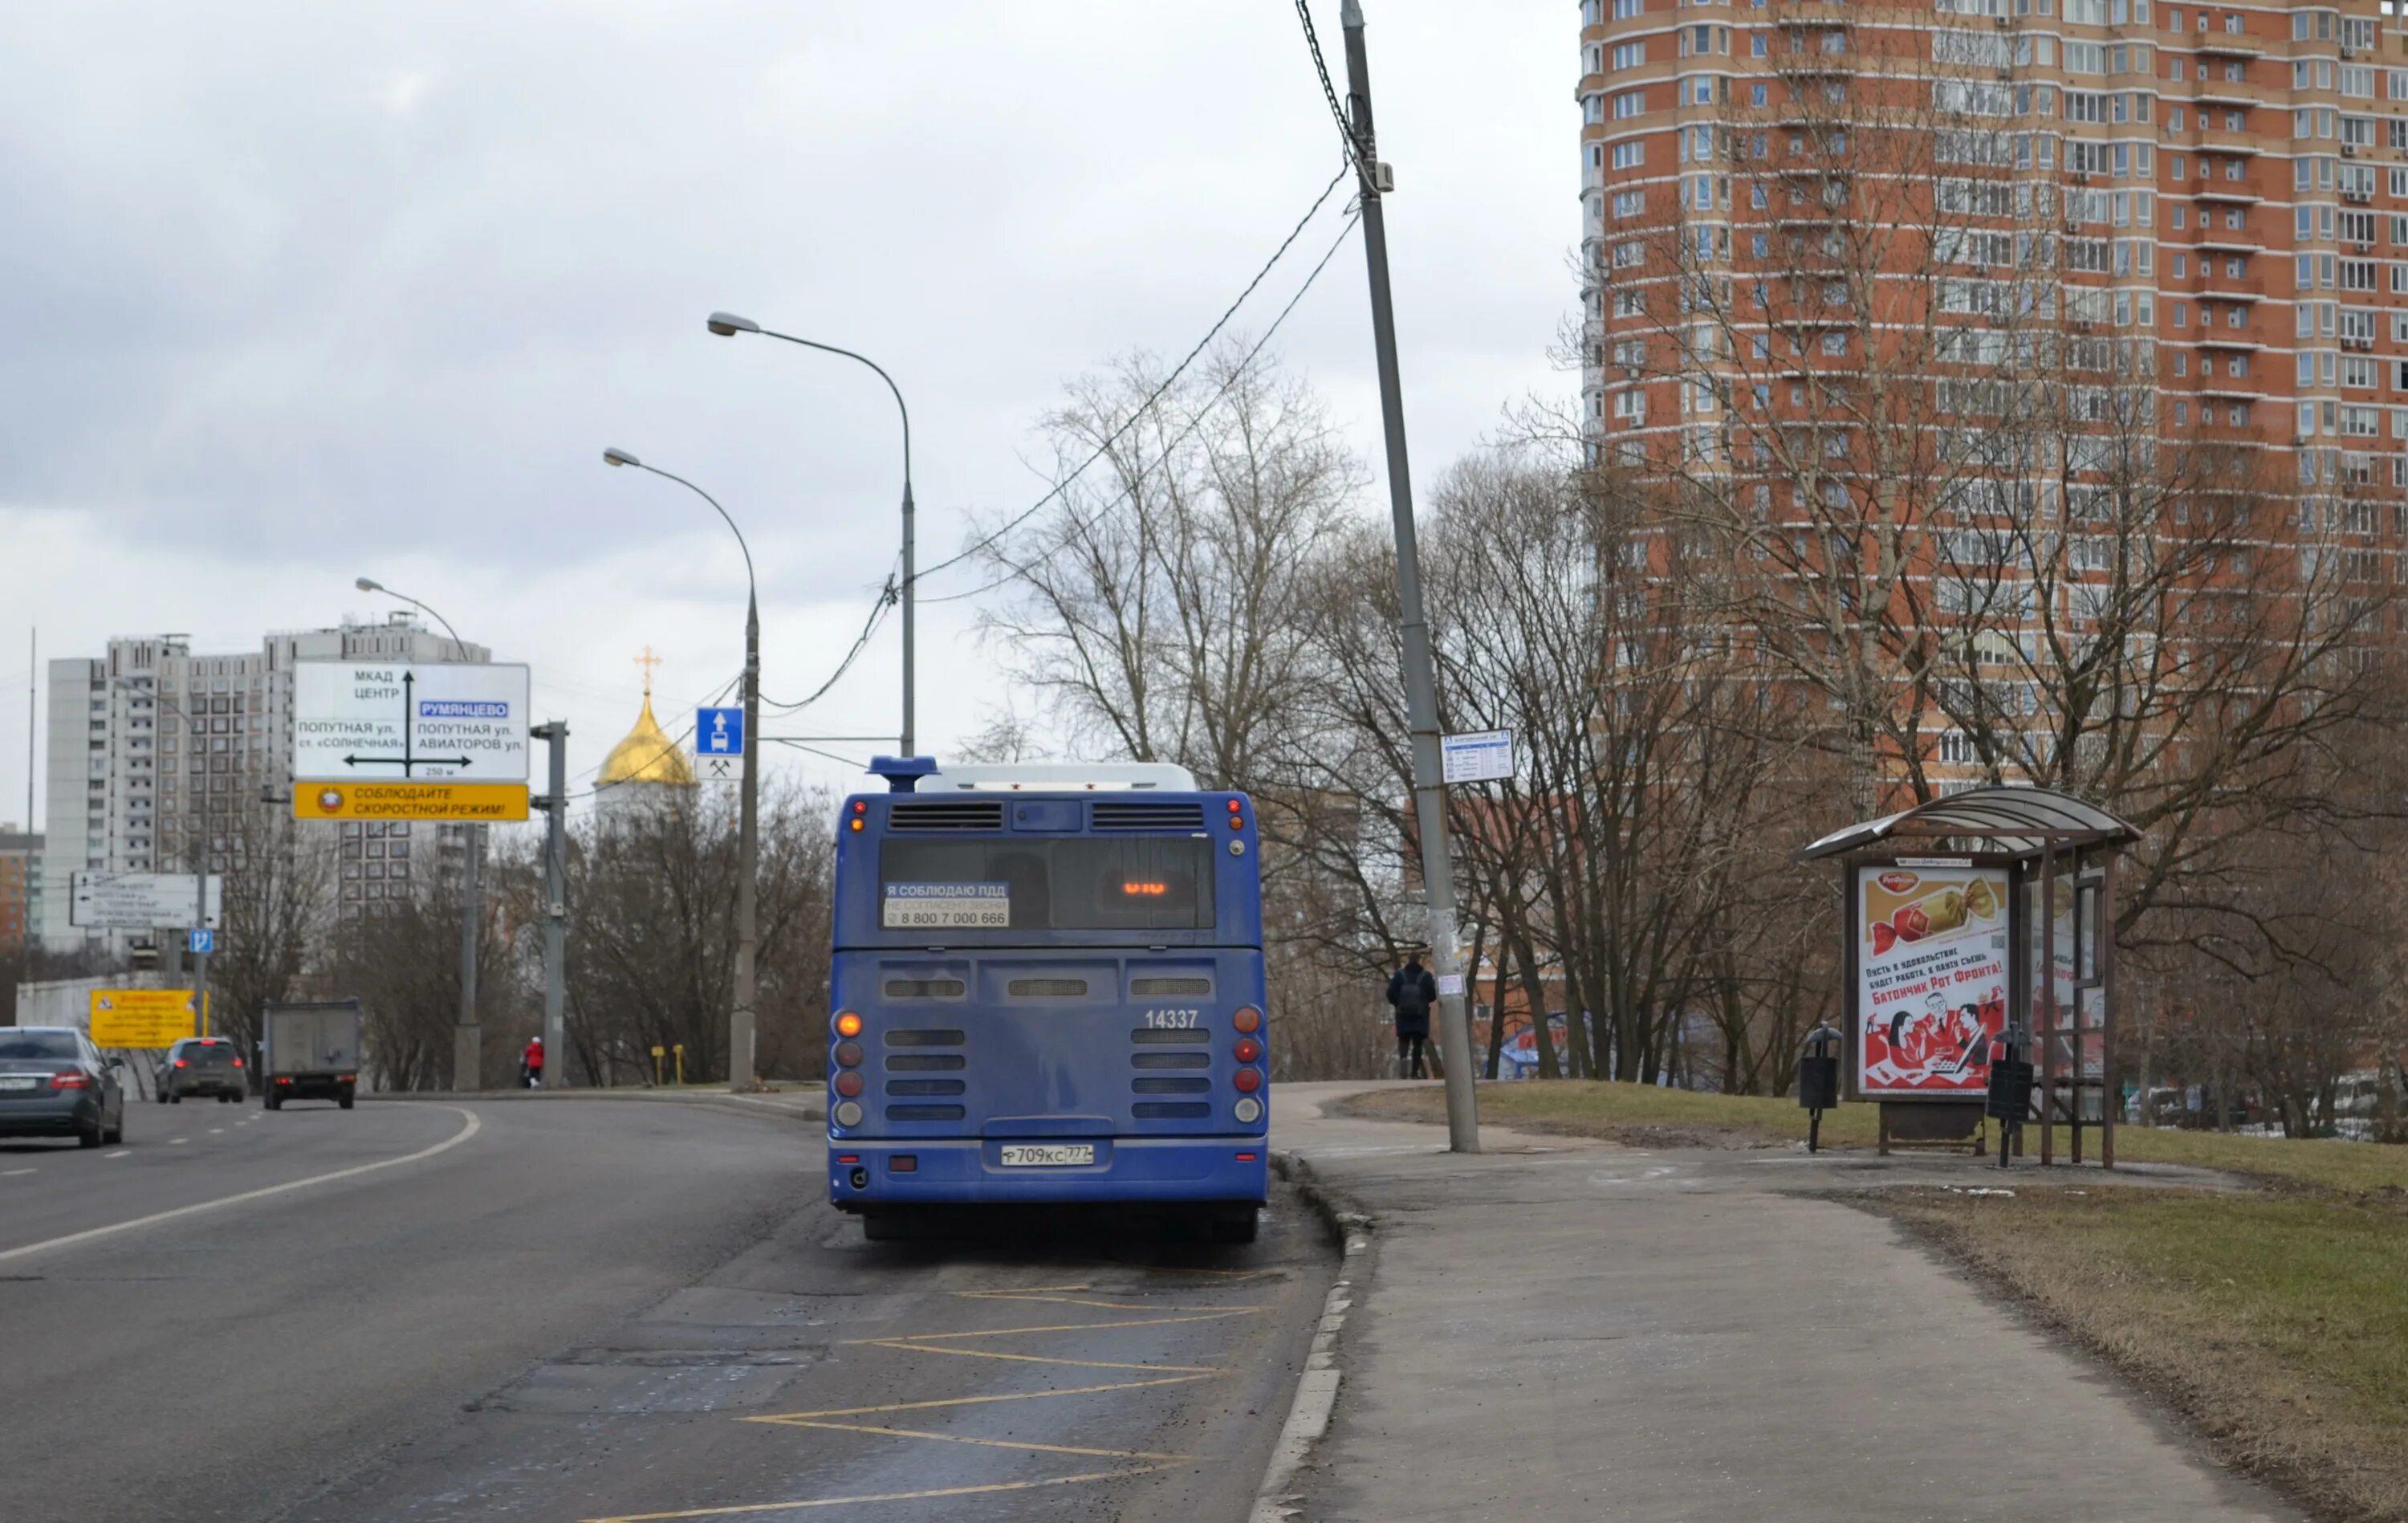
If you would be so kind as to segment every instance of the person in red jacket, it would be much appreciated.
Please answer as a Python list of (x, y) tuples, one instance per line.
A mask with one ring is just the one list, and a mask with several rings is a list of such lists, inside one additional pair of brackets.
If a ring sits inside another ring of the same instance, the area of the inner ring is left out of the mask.
[(522, 1066), (522, 1086), (529, 1088), (539, 1087), (544, 1063), (544, 1052), (542, 1039), (538, 1036), (532, 1039), (523, 1054)]

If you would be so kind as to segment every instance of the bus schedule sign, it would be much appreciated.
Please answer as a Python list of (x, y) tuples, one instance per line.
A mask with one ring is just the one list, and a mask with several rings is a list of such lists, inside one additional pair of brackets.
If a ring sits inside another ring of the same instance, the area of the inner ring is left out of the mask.
[(1867, 1099), (1959, 1099), (1983, 1096), (1986, 1087), (1989, 1039), (2005, 1029), (2009, 994), (2008, 882), (2005, 868), (1962, 864), (1942, 867), (1927, 863), (1857, 867), (1850, 933), (1855, 938), (1858, 1091)]

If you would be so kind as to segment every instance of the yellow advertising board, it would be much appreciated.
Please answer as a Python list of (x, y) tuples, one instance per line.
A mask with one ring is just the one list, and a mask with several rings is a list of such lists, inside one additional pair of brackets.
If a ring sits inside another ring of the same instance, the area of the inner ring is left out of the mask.
[(526, 821), (530, 815), (527, 784), (433, 782), (295, 782), (292, 790), (293, 816), (297, 820), (338, 821), (342, 820), (487, 821)]
[(95, 1046), (105, 1049), (165, 1049), (180, 1039), (194, 1036), (194, 994), (191, 990), (164, 989), (97, 989), (90, 995), (90, 1036)]

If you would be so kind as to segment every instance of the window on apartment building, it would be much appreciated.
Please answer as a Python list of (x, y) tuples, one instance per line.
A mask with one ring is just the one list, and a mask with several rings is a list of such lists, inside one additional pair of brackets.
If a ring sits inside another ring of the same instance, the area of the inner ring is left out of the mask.
[[(1612, 117), (1616, 120), (1625, 120), (1641, 115), (1645, 110), (1644, 92), (1634, 91), (1614, 95), (1612, 101)], [(1592, 102), (1598, 97), (1591, 96)]]
[(1591, 124), (1601, 123), (1605, 119), (1603, 97), (1596, 93), (1583, 96), (1584, 122)]
[(1612, 15), (1615, 20), (1634, 19), (1642, 14), (1644, 7), (1643, 0), (1612, 0)]
[(1645, 62), (1645, 42), (1641, 40), (1618, 44), (1613, 48), (1612, 57), (1613, 68), (1617, 70), (1641, 66)]
[(1761, 58), (1769, 55), (1769, 36), (1762, 32), (1756, 32), (1750, 36), (1750, 56)]
[(1636, 168), (1644, 163), (1644, 141), (1636, 139), (1614, 143), (1611, 150), (1612, 166), (1617, 170)]
[(1750, 105), (1757, 108), (1767, 106), (1769, 98), (1768, 87), (1762, 83), (1756, 83), (1750, 86)]

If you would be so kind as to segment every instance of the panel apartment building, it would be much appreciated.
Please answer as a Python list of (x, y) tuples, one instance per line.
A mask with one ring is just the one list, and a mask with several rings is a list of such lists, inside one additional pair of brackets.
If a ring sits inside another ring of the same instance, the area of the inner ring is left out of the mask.
[[(99, 941), (117, 954), (150, 947), (150, 938), (134, 933), (93, 934), (70, 925), (70, 874), (85, 870), (191, 871), (204, 855), (221, 871), (241, 835), (259, 822), (290, 815), (293, 666), (301, 659), (342, 657), (485, 662), (490, 652), (430, 633), (406, 613), (383, 621), (268, 634), (256, 651), (195, 654), (185, 638), (172, 635), (111, 639), (103, 656), (53, 659), (48, 668), (47, 839), (39, 935), (57, 951)], [(357, 913), (372, 899), (407, 896), (411, 883), (458, 860), (466, 827), (344, 823), (338, 897), (345, 913)]]
[[(2027, 632), (2094, 615), (2135, 536), (2133, 499), (2153, 492), (2164, 532), (2179, 539), (2196, 500), (2250, 495), (2229, 537), (2241, 555), (2194, 553), (2204, 580), (2253, 574), (2244, 542), (2280, 541), (2321, 596), (2356, 597), (2396, 574), (2408, 435), (2408, 22), (2388, 4), (2209, 6), (2179, 0), (1584, 0), (1582, 18), (1583, 405), (1593, 457), (1716, 502), (1735, 524), (1761, 524), (1773, 572), (1801, 578), (1875, 553), (1870, 525), (1928, 522), (1912, 586), (1896, 593), (1906, 621), (1980, 616), (2001, 668), (2023, 665), (2025, 697), (2045, 660)], [(1929, 736), (1942, 763), (1975, 761), (1945, 730)], [(2055, 566), (2016, 568), (2012, 538)]]

